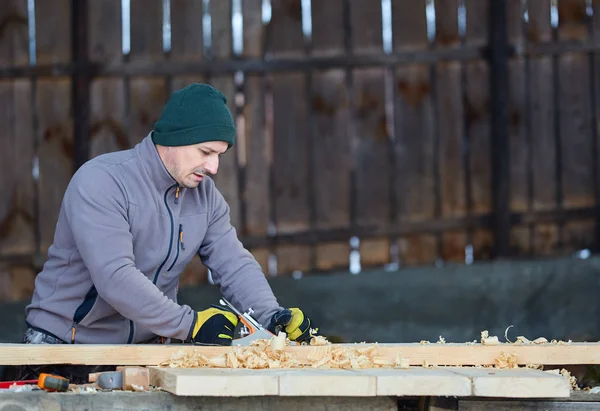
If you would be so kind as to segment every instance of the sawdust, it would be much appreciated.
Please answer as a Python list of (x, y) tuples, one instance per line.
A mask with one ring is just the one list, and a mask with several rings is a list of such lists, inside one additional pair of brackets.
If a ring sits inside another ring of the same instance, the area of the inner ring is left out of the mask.
[(501, 352), (500, 356), (494, 360), (494, 364), (495, 368), (510, 369), (519, 368), (517, 357), (514, 353), (509, 353)]
[(572, 390), (576, 391), (580, 391), (582, 389), (578, 386), (577, 382), (577, 378), (576, 377), (571, 375), (571, 373), (567, 370), (563, 368), (563, 369), (558, 370), (558, 369), (547, 370), (546, 372), (557, 375), (560, 375), (567, 379), (569, 382)]
[(352, 369), (379, 368), (409, 368), (409, 359), (398, 354), (394, 360), (377, 354), (377, 343), (366, 347), (337, 346), (330, 343), (325, 337), (312, 335), (311, 344), (315, 347), (302, 362), (283, 349), (290, 344), (284, 333), (280, 333), (277, 337), (273, 337), (269, 340), (261, 339), (252, 342), (250, 346), (239, 346), (233, 347), (222, 356), (207, 357), (198, 350), (187, 351), (181, 350), (173, 355), (170, 359), (160, 364), (160, 366), (175, 368), (197, 368), (201, 367), (218, 368), (276, 369), (281, 368), (329, 368)]

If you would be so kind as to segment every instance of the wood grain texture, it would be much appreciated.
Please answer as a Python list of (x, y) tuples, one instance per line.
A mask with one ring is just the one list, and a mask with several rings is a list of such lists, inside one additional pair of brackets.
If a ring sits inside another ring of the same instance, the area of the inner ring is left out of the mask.
[(216, 396), (220, 397), (257, 396), (279, 395), (279, 384), (278, 375), (270, 370), (219, 369), (179, 369), (150, 367), (150, 384), (159, 387), (163, 390), (179, 396)]
[[(383, 343), (377, 344), (377, 356), (388, 358), (394, 360), (398, 354), (409, 359), (409, 364), (413, 366), (422, 366), (425, 360), (430, 365), (445, 366), (494, 365), (500, 356), (510, 354), (515, 356), (517, 364), (523, 366), (529, 364), (551, 365), (600, 364), (600, 343), (588, 343), (577, 342), (568, 344), (541, 344), (523, 345), (503, 343), (495, 346), (488, 346), (477, 344), (448, 343), (444, 344), (425, 344), (413, 343), (393, 344)], [(0, 363), (5, 365), (50, 364), (131, 365), (158, 365), (181, 353), (200, 353), (208, 357), (223, 356), (232, 348), (219, 346), (165, 345), (110, 345), (98, 344), (33, 346), (28, 344), (0, 344)], [(320, 347), (307, 346), (286, 346), (285, 351), (290, 353), (301, 362)], [(333, 344), (332, 348), (345, 347), (353, 349), (369, 348), (373, 344)]]
[(570, 393), (570, 382), (564, 377), (543, 371), (524, 369), (487, 370), (483, 369), (450, 368), (451, 371), (457, 374), (467, 376), (472, 382), (472, 396), (485, 397), (535, 398), (569, 397)]
[(467, 396), (471, 395), (471, 381), (468, 377), (456, 374), (446, 370), (437, 368), (431, 369), (419, 367), (405, 369), (374, 369), (358, 370), (354, 372), (376, 376), (377, 382), (377, 395), (406, 396), (426, 396), (430, 395), (443, 396)]
[(351, 396), (364, 397), (377, 395), (377, 380), (376, 376), (350, 370), (332, 369), (303, 369), (299, 370), (291, 370), (278, 373), (279, 381), (279, 396)]
[(433, 396), (531, 398), (570, 397), (570, 385), (567, 379), (559, 375), (538, 370), (524, 369), (507, 369), (449, 368), (430, 368), (416, 367), (408, 369), (354, 369), (350, 370), (321, 368), (317, 369), (262, 369), (258, 370), (238, 369), (218, 369), (194, 368), (186, 369), (150, 367), (151, 384), (176, 395), (195, 396), (218, 396), (222, 397), (241, 396), (309, 396), (313, 397), (328, 396), (359, 397), (386, 396)]

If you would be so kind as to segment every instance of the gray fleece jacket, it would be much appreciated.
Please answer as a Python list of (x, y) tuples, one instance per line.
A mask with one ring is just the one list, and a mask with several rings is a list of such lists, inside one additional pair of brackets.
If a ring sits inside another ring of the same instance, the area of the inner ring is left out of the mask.
[(224, 297), (242, 311), (252, 308), (258, 321), (266, 326), (274, 313), (281, 309), (259, 265), (238, 239), (235, 228), (230, 224), (229, 207), (211, 179), (206, 177), (195, 190), (179, 187), (165, 168), (149, 135), (132, 149), (101, 155), (87, 162), (75, 173), (66, 190), (59, 215), (53, 243), (49, 249), (47, 261), (36, 279), (32, 301), (26, 308), (26, 320), (29, 325), (47, 332), (69, 343), (139, 343), (158, 336), (190, 340), (197, 310), (207, 308), (213, 301), (195, 309), (177, 303), (179, 276), (196, 253), (210, 270)]

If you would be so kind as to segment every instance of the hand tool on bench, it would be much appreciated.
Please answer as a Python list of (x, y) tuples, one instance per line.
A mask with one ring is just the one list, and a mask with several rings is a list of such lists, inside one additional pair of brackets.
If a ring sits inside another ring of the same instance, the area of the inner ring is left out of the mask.
[(69, 388), (70, 384), (69, 380), (63, 377), (56, 375), (44, 373), (40, 373), (37, 384), (39, 388), (47, 391), (66, 392)]
[(135, 390), (134, 385), (139, 389), (145, 390), (149, 390), (149, 370), (144, 367), (140, 367), (118, 366), (115, 371), (109, 371), (89, 374), (89, 382), (94, 383), (101, 388), (112, 390), (116, 389), (121, 390)]
[(237, 315), (241, 324), (239, 331), (240, 338), (233, 338), (232, 345), (244, 346), (249, 345), (254, 341), (260, 339), (269, 339), (276, 335), (265, 329), (252, 315), (254, 310), (250, 309), (243, 313), (237, 309), (226, 299), (222, 297), (219, 302), (222, 306), (214, 306), (223, 310), (223, 306)]

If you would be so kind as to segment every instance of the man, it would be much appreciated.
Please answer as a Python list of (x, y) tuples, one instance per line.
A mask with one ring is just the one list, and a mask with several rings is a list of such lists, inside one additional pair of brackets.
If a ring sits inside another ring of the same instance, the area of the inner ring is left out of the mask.
[(271, 331), (283, 329), (291, 340), (302, 342), (310, 339), (311, 321), (297, 308), (285, 309), (279, 305), (259, 265), (238, 239), (234, 227), (230, 224), (229, 207), (208, 174), (217, 174), (220, 157), (235, 143), (235, 125), (223, 94), (207, 84), (192, 84), (173, 93), (151, 133), (132, 149), (101, 155), (87, 162), (75, 173), (66, 190), (59, 216), (53, 244), (49, 249), (47, 262), (36, 278), (32, 302), (26, 308), (27, 329), (23, 343), (50, 343), (119, 344), (156, 343), (171, 338), (192, 343), (230, 345), (238, 318), (226, 309), (210, 308), (199, 311), (177, 303), (179, 276), (196, 253), (210, 270), (224, 297), (242, 312), (252, 308), (258, 321)]

